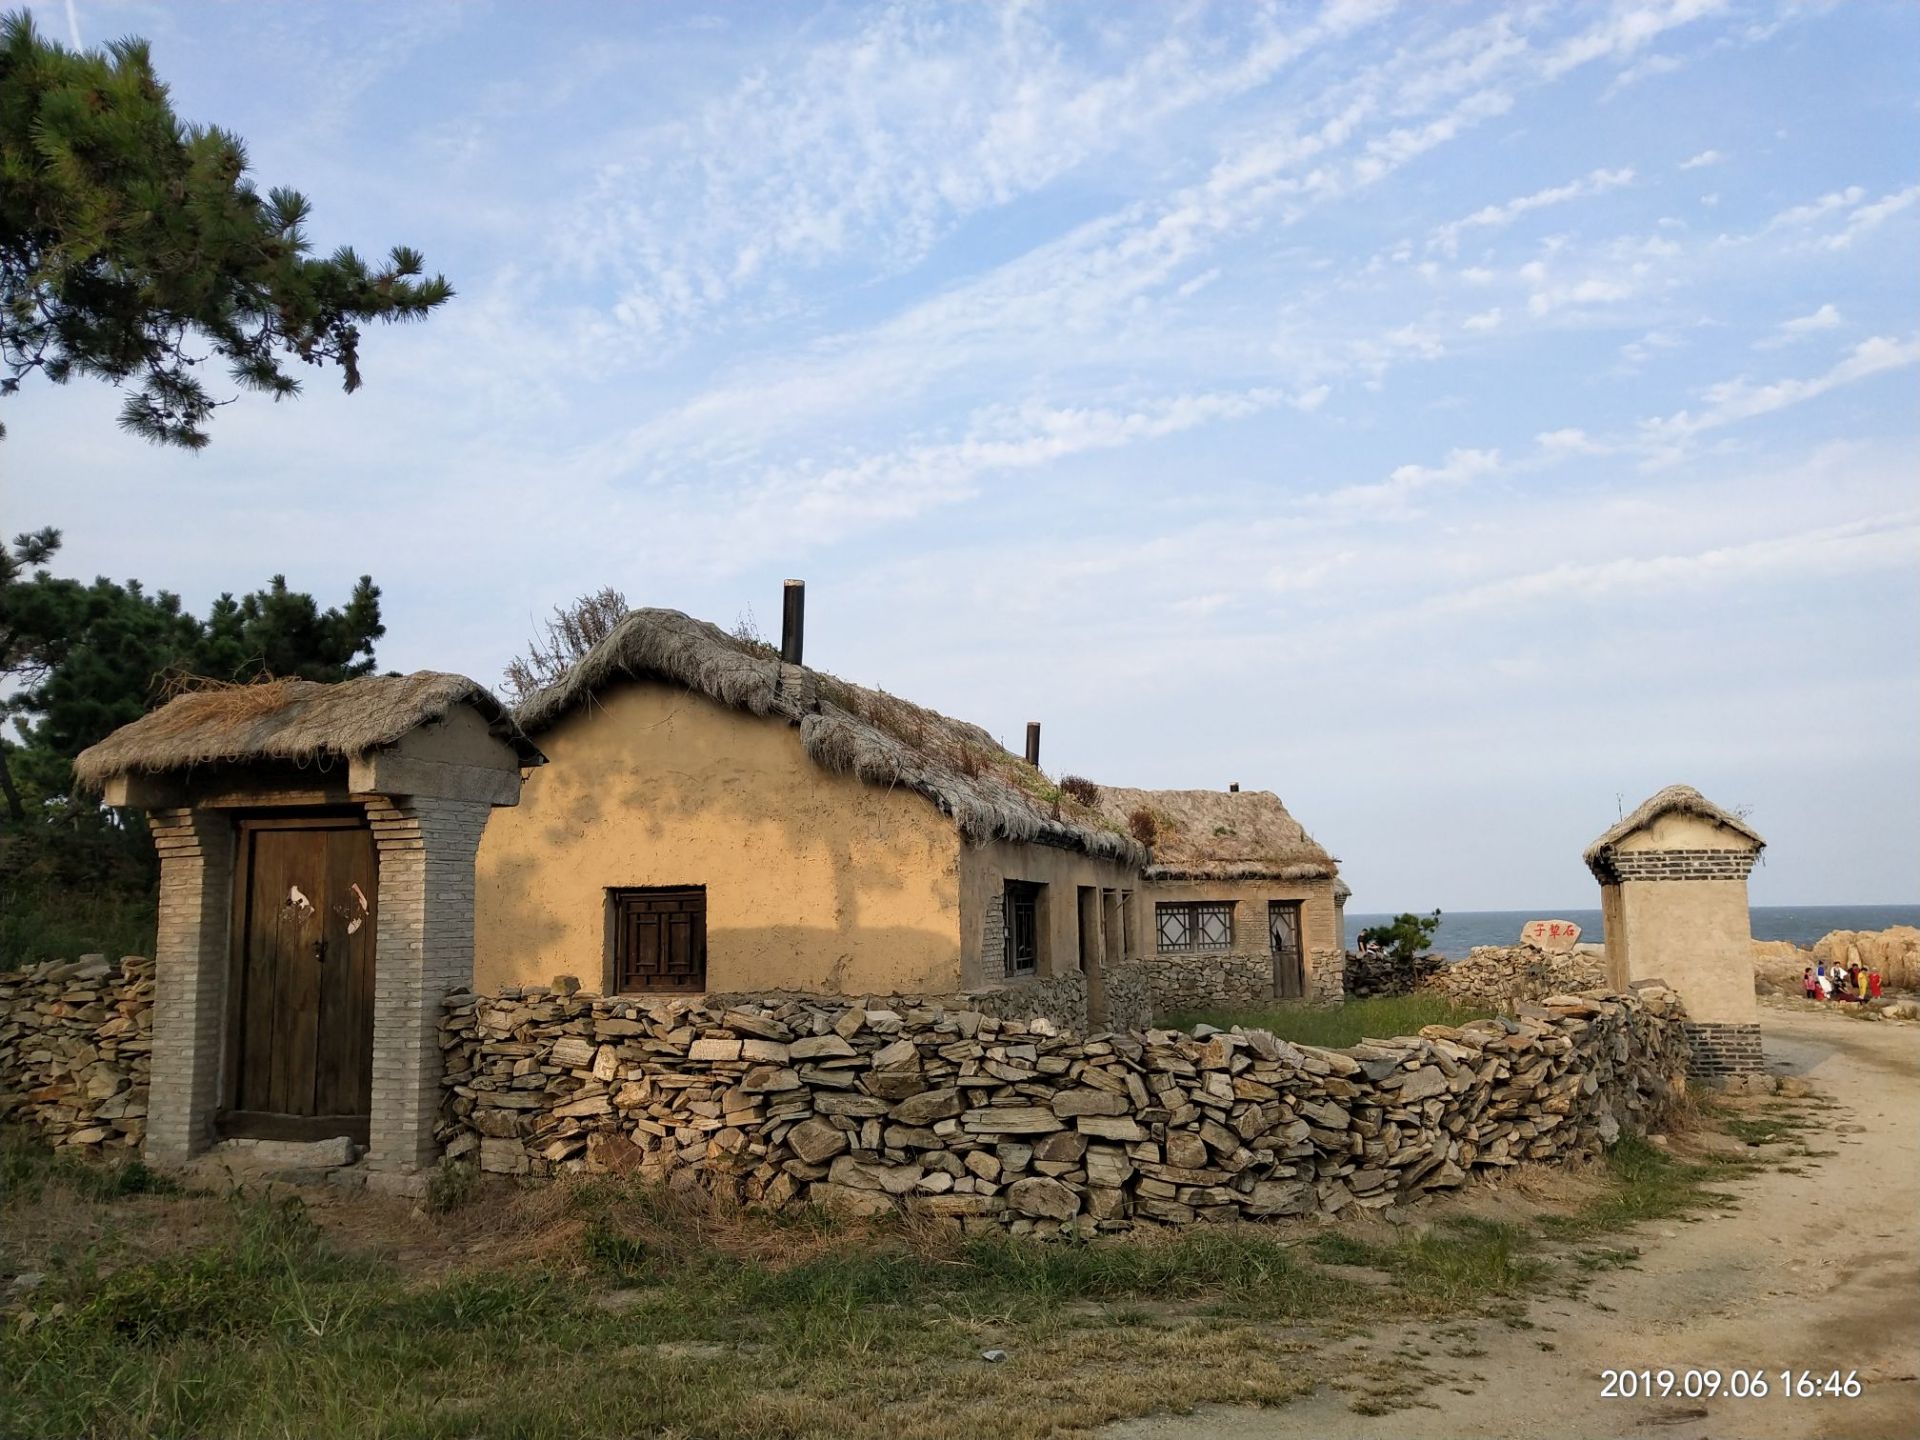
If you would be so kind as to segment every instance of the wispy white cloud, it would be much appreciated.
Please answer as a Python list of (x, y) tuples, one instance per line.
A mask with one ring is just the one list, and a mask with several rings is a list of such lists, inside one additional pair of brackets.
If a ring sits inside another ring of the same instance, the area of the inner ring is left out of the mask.
[(1825, 331), (1837, 328), (1842, 324), (1842, 318), (1836, 306), (1829, 301), (1808, 314), (1791, 318), (1780, 323), (1773, 334), (1756, 342), (1756, 348), (1766, 349), (1777, 348)]
[[(1840, 250), (1848, 248), (1860, 236), (1876, 228), (1893, 216), (1913, 207), (1920, 198), (1920, 184), (1882, 196), (1879, 200), (1858, 207), (1848, 215), (1845, 227), (1835, 234), (1825, 237), (1822, 243), (1827, 249)], [(1853, 193), (1859, 193), (1856, 186)]]
[(1679, 164), (1678, 169), (1688, 171), (1724, 163), (1728, 158), (1724, 153), (1716, 149), (1710, 148), (1697, 153)]
[(1835, 211), (1857, 205), (1865, 196), (1865, 190), (1856, 184), (1837, 191), (1828, 192), (1815, 200), (1791, 207), (1774, 215), (1764, 229), (1770, 231), (1807, 224)]
[(1667, 0), (1663, 3), (1616, 4), (1607, 19), (1559, 45), (1544, 61), (1543, 71), (1551, 79), (1574, 69), (1600, 59), (1622, 59), (1633, 55), (1669, 31), (1711, 15), (1725, 8), (1724, 0)]
[(1631, 184), (1636, 176), (1632, 166), (1614, 169), (1595, 169), (1583, 178), (1485, 207), (1461, 219), (1440, 227), (1429, 238), (1427, 247), (1456, 255), (1462, 232), (1472, 229), (1505, 227), (1529, 212), (1566, 203), (1579, 198), (1596, 195)]
[(1836, 389), (1879, 374), (1920, 363), (1920, 334), (1905, 338), (1874, 337), (1861, 342), (1827, 371), (1814, 377), (1785, 379), (1758, 385), (1743, 377), (1717, 383), (1704, 390), (1702, 407), (1642, 422), (1642, 438), (1661, 455), (1671, 455), (1675, 446), (1707, 431), (1764, 415), (1812, 400)]
[(1307, 500), (1308, 507), (1348, 513), (1367, 512), (1382, 515), (1407, 513), (1408, 502), (1424, 492), (1455, 489), (1500, 470), (1502, 465), (1498, 449), (1459, 449), (1451, 450), (1442, 464), (1433, 467), (1410, 463), (1395, 467), (1384, 481), (1346, 486)]

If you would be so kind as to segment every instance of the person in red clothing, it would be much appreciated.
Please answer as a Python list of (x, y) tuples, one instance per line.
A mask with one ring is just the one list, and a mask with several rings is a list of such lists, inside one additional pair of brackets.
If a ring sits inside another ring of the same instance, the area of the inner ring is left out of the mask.
[(1870, 998), (1876, 1000), (1882, 997), (1882, 977), (1879, 971), (1875, 969), (1869, 972), (1868, 979)]

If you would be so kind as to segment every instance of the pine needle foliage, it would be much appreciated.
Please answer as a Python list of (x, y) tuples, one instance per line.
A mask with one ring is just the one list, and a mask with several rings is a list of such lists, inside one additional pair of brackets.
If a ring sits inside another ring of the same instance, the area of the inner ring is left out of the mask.
[(23, 10), (0, 16), (0, 396), (12, 395), (34, 371), (59, 384), (80, 375), (106, 381), (127, 391), (119, 422), (128, 432), (156, 443), (202, 449), (216, 401), (196, 369), (218, 359), (234, 385), (285, 399), (301, 389), (288, 364), (338, 365), (347, 392), (360, 388), (359, 347), (363, 323), (420, 320), (454, 293), (443, 276), (427, 277), (420, 253), (398, 245), (377, 265), (343, 247), (323, 259), (313, 255), (306, 231), (310, 202), (291, 188), (256, 189), (238, 136), (177, 118), (144, 41), (128, 37), (99, 50), (74, 51), (42, 36)]

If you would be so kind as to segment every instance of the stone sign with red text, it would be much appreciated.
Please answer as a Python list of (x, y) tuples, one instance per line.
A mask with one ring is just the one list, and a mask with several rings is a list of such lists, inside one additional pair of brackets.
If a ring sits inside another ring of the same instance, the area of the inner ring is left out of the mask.
[(1520, 938), (1522, 944), (1553, 952), (1570, 952), (1579, 940), (1581, 928), (1571, 921), (1542, 919), (1530, 921), (1523, 927)]

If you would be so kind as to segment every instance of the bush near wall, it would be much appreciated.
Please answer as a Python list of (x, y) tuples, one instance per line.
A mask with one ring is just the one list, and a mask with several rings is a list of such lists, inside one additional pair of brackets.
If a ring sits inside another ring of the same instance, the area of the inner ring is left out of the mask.
[(99, 955), (72, 962), (52, 962), (29, 969), (0, 973), (0, 1122), (25, 1122), (51, 1145), (110, 1150), (137, 1150), (144, 1141), (151, 1054), (153, 961), (129, 956), (114, 964)]
[(1667, 992), (1554, 997), (1505, 1017), (1334, 1051), (1291, 1045), (1261, 1031), (1072, 1035), (1046, 1020), (1020, 1021), (928, 1005), (891, 1009), (817, 996), (720, 1007), (694, 1001), (654, 1003), (534, 990), (450, 997), (443, 1025), (447, 1085), (441, 1138), (449, 1156), (504, 1175), (626, 1170), (669, 1183), (702, 1185), (772, 1207), (808, 1202), (870, 1212), (894, 1209), (1019, 1230), (1276, 1216), (1390, 1206), (1517, 1162), (1585, 1158), (1658, 1117), (1682, 1087), (1687, 1055), (1678, 1000)]

